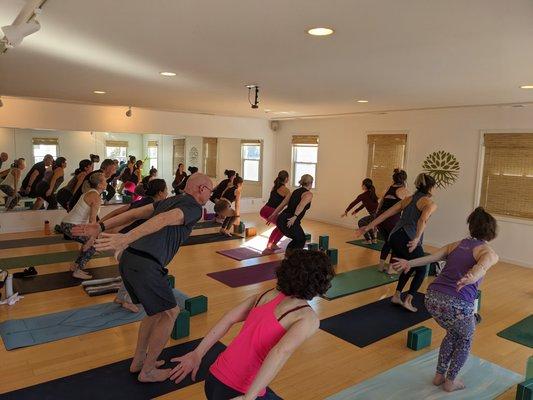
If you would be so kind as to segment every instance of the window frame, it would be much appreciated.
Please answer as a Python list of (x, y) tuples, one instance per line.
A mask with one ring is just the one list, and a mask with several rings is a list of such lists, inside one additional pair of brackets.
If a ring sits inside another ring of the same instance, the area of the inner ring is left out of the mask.
[[(153, 167), (159, 170), (158, 166), (159, 156), (159, 141), (157, 140), (148, 140), (147, 142), (146, 151), (147, 169), (146, 173), (148, 174), (151, 168)], [(156, 154), (155, 161), (156, 161), (154, 166), (153, 164), (149, 161), (155, 158), (150, 157), (150, 149), (154, 149), (155, 147)]]
[[(104, 144), (105, 158), (117, 159), (119, 162), (124, 161), (126, 164), (128, 161), (128, 153), (129, 143), (128, 141), (106, 140)], [(107, 149), (110, 148), (125, 148), (125, 156), (123, 157), (119, 156), (120, 158), (108, 156), (108, 152)]]
[[(291, 183), (291, 187), (295, 188), (299, 187), (298, 180), (301, 178), (296, 176), (296, 165), (299, 164), (311, 165), (315, 165), (315, 172), (312, 189), (315, 190), (317, 189), (318, 177), (319, 153), (319, 141), (315, 144), (291, 143), (291, 177), (292, 175)], [(296, 147), (316, 147), (317, 151), (317, 159), (316, 163), (308, 162), (300, 162), (296, 161)], [(319, 136), (317, 135), (308, 135), (311, 136)]]
[[(44, 154), (42, 157), (39, 161), (36, 160), (35, 150), (35, 146), (46, 145), (50, 145), (55, 146), (55, 154), (52, 154), (54, 160), (59, 156), (60, 152), (59, 138), (37, 137), (33, 137), (32, 140), (32, 156), (34, 164), (38, 163), (37, 162), (43, 161), (44, 157)], [(50, 154), (49, 152), (45, 152), (45, 155)], [(35, 143), (35, 141), (38, 141), (42, 143)], [(46, 143), (46, 142), (50, 142), (51, 143)]]
[[(262, 163), (263, 157), (263, 145), (262, 141), (247, 141), (243, 140), (241, 143), (241, 170), (243, 174), (243, 178), (244, 182), (248, 182), (254, 184), (260, 184), (263, 179)], [(244, 164), (246, 160), (251, 161), (258, 161), (258, 180), (253, 180), (245, 179), (244, 174), (245, 169)], [(254, 159), (244, 158), (244, 146), (259, 146), (259, 160)]]

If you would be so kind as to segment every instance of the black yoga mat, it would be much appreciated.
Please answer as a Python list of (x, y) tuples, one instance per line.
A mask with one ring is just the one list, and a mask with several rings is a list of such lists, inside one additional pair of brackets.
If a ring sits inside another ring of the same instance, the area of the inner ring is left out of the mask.
[[(209, 368), (216, 358), (226, 347), (218, 341), (204, 357), (196, 378), (196, 382), (191, 381), (190, 375), (178, 385), (169, 380), (158, 383), (139, 383), (136, 375), (129, 372), (130, 359), (124, 360), (72, 375), (39, 384), (0, 395), (0, 399), (11, 400), (61, 400), (65, 399), (88, 400), (115, 400), (119, 399), (138, 400), (152, 399), (180, 389), (205, 379)], [(170, 358), (183, 355), (193, 350), (202, 339), (198, 339), (164, 349), (159, 359), (164, 359), (167, 363), (164, 367), (171, 368), (174, 364), (170, 365)]]
[[(74, 278), (71, 271), (62, 272), (38, 275), (32, 277), (20, 278), (14, 278), (13, 281), (14, 292), (18, 292), (20, 294), (27, 294), (53, 290), (77, 286), (80, 285), (83, 280)], [(86, 271), (94, 277), (91, 279), (99, 279), (116, 277), (120, 275), (117, 265), (101, 267), (88, 269)]]
[(327, 332), (359, 347), (364, 347), (424, 321), (431, 317), (424, 304), (424, 295), (420, 293), (416, 293), (413, 304), (418, 308), (418, 312), (414, 313), (405, 309), (401, 306), (391, 303), (389, 297), (325, 319), (320, 322), (320, 328)]
[(222, 224), (217, 222), (214, 220), (210, 221), (205, 221), (199, 222), (195, 225), (194, 225), (193, 229), (201, 229), (217, 227), (221, 227)]
[(191, 235), (181, 246), (193, 245), (210, 243), (226, 241), (240, 239), (242, 239), (242, 237), (234, 235), (230, 236), (229, 237), (218, 232), (217, 233), (213, 233), (197, 235)]
[(64, 243), (68, 243), (70, 242), (64, 239), (63, 235), (54, 234), (54, 235), (36, 237), (32, 238), (13, 239), (0, 241), (0, 249), (11, 249), (16, 248), (37, 246)]
[[(56, 252), (48, 253), (13, 257), (0, 259), (0, 269), (6, 269), (53, 264), (64, 262), (74, 262), (79, 254), (79, 250), (73, 250), (71, 251)], [(112, 257), (114, 252), (97, 252), (92, 258)]]

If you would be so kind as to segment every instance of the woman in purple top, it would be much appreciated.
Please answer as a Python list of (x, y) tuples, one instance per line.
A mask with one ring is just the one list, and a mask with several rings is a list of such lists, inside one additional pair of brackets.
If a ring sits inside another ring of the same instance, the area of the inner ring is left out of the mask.
[[(355, 200), (350, 203), (341, 217), (346, 217), (349, 211), (359, 203), (363, 203), (353, 211), (352, 215), (357, 216), (355, 215), (365, 207), (369, 215), (359, 219), (358, 224), (359, 228), (366, 226), (372, 221), (374, 217), (379, 204), (374, 185), (372, 180), (368, 178), (365, 178), (362, 183), (362, 187), (363, 193), (357, 196)], [(374, 229), (364, 232), (364, 236), (367, 244), (378, 243)]]
[(440, 260), (446, 260), (446, 265), (436, 279), (429, 285), (425, 300), (426, 307), (438, 324), (448, 332), (441, 343), (436, 373), (433, 383), (438, 386), (443, 384), (443, 389), (448, 392), (463, 389), (465, 384), (456, 377), (468, 357), (475, 328), (474, 305), (480, 283), (489, 268), (498, 262), (498, 256), (486, 243), (496, 237), (497, 225), (496, 220), (481, 207), (477, 207), (469, 216), (467, 220), (469, 227), (470, 237), (448, 245), (431, 255), (411, 260), (398, 259), (392, 266), (397, 270), (408, 271), (411, 267), (416, 267)]

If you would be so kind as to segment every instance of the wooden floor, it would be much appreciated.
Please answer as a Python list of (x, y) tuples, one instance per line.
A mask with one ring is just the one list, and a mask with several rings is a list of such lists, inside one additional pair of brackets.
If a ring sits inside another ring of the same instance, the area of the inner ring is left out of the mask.
[[(405, 347), (406, 330), (364, 348), (359, 348), (320, 330), (296, 352), (271, 384), (272, 389), (285, 399), (322, 399), (326, 397), (420, 355), (429, 349), (415, 352)], [(0, 345), (1, 374), (0, 393), (6, 392), (100, 366), (130, 357), (135, 347), (138, 322), (81, 336), (8, 352)], [(533, 312), (533, 270), (501, 262), (492, 269), (482, 285), (483, 292), (482, 307), (483, 322), (477, 327), (473, 347), (473, 354), (522, 374), (531, 349), (498, 337), (496, 333)], [(176, 276), (176, 287), (190, 295), (206, 294), (209, 298), (208, 313), (191, 318), (191, 336), (182, 342), (202, 337), (225, 312), (248, 296), (265, 290), (273, 286), (273, 281), (239, 288), (230, 288), (206, 276), (208, 272), (238, 267), (245, 264), (220, 255), (214, 251), (240, 246), (240, 240), (183, 247), (168, 269)], [(12, 307), (0, 306), (0, 321), (56, 312), (113, 300), (113, 295), (89, 298), (79, 286), (55, 291), (31, 294)], [(313, 239), (320, 234), (329, 234), (331, 247), (339, 248), (339, 265), (336, 271), (341, 272), (376, 263), (380, 253), (344, 243), (353, 238), (353, 232), (347, 229), (312, 221), (304, 221), (305, 231), (313, 234)], [(331, 301), (316, 298), (311, 304), (322, 319), (391, 295), (394, 289), (394, 283)], [(76, 248), (76, 244), (70, 243), (0, 251), (0, 257), (50, 252)], [(165, 399), (203, 399), (203, 384), (199, 383), (161, 397)], [(432, 319), (423, 323), (433, 329), (432, 349), (438, 347), (444, 333)], [(259, 233), (268, 229), (255, 215), (245, 215), (244, 222), (257, 226)], [(40, 274), (68, 269), (68, 264), (39, 267)], [(0, 240), (42, 235), (34, 232), (0, 235)], [(102, 258), (89, 262), (93, 266), (106, 265), (111, 259)], [(223, 340), (227, 345), (239, 330), (236, 326)], [(501, 395), (499, 399), (514, 399), (515, 388)], [(278, 258), (280, 254), (260, 258), (260, 262)], [(179, 343), (170, 339), (168, 346)], [(259, 261), (255, 259), (246, 261), (253, 264)], [(429, 282), (425, 281), (424, 290)]]

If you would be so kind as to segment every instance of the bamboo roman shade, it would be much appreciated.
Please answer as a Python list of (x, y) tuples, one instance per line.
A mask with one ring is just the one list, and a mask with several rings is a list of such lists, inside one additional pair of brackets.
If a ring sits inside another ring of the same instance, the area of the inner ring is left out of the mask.
[(204, 152), (204, 173), (210, 177), (216, 178), (217, 158), (217, 148), (218, 142), (217, 138), (203, 138)]
[(148, 140), (147, 145), (147, 147), (157, 147), (158, 145), (158, 141), (154, 140)]
[(126, 141), (121, 141), (107, 140), (106, 143), (106, 147), (128, 147), (128, 142)]
[(174, 171), (178, 169), (177, 168), (180, 163), (185, 164), (185, 139), (173, 139), (173, 167)]
[(244, 140), (245, 139), (241, 140), (241, 145), (261, 145), (262, 143), (262, 141), (260, 140), (252, 140), (248, 139)]
[(392, 183), (392, 175), (395, 168), (404, 168), (407, 134), (368, 134), (368, 153), (367, 176), (372, 179), (377, 193), (380, 197)]
[(58, 138), (32, 138), (32, 144), (35, 145), (57, 145), (60, 143), (59, 142)]
[(480, 205), (491, 213), (533, 219), (533, 133), (498, 133), (498, 134), (484, 134), (484, 157)]
[(315, 135), (294, 135), (292, 138), (292, 144), (295, 145), (318, 145), (319, 140), (319, 136)]

